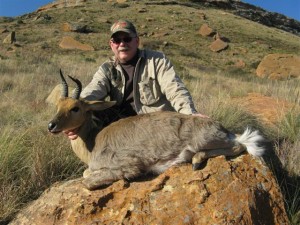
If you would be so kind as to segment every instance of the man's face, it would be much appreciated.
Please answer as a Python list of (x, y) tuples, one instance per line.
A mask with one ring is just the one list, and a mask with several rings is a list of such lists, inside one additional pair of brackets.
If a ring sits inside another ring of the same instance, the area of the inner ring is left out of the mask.
[(125, 63), (131, 60), (135, 55), (137, 51), (139, 44), (139, 38), (129, 34), (125, 32), (117, 32), (117, 33), (113, 35), (109, 42), (110, 46), (116, 57), (117, 58), (118, 58), (121, 63)]

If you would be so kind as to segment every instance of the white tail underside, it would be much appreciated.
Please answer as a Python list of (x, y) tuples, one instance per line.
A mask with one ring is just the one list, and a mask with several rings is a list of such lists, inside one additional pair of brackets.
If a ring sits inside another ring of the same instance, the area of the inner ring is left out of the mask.
[(237, 137), (236, 140), (237, 141), (242, 144), (246, 146), (247, 150), (248, 153), (254, 156), (262, 156), (265, 150), (264, 148), (259, 146), (258, 143), (259, 142), (265, 139), (260, 135), (259, 135), (258, 131), (251, 131), (251, 129), (247, 128), (242, 135)]

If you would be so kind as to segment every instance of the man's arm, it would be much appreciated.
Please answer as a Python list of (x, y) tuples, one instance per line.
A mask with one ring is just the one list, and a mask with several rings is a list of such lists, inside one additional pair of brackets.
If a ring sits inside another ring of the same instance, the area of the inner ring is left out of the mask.
[(102, 66), (99, 67), (98, 71), (94, 74), (93, 78), (89, 84), (84, 88), (81, 94), (81, 97), (87, 100), (91, 101), (98, 100), (102, 100), (106, 97), (110, 90), (110, 87), (108, 78), (105, 71), (106, 71), (103, 64)]
[(163, 93), (176, 111), (185, 114), (196, 114), (197, 112), (194, 105), (191, 95), (179, 77), (176, 73), (172, 64), (165, 56), (164, 58), (159, 60), (158, 63), (157, 70), (158, 68), (158, 81), (160, 85), (162, 93)]

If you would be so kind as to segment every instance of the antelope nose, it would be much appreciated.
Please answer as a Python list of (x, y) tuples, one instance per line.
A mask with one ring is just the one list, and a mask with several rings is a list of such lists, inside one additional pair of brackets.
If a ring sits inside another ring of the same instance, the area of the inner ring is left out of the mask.
[(54, 130), (56, 126), (56, 124), (52, 122), (51, 121), (48, 125), (48, 129), (50, 132)]

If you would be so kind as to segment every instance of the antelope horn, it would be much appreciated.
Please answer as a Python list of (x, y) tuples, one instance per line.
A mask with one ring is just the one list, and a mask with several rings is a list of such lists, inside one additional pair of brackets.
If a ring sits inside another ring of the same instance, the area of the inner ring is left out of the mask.
[(60, 70), (60, 75), (62, 82), (63, 89), (62, 92), (62, 97), (68, 97), (68, 85), (64, 77), (61, 68)]
[(68, 75), (69, 78), (75, 82), (77, 86), (74, 92), (74, 96), (73, 94), (72, 98), (77, 99), (79, 99), (81, 91), (82, 91), (82, 85), (80, 81), (79, 80)]

